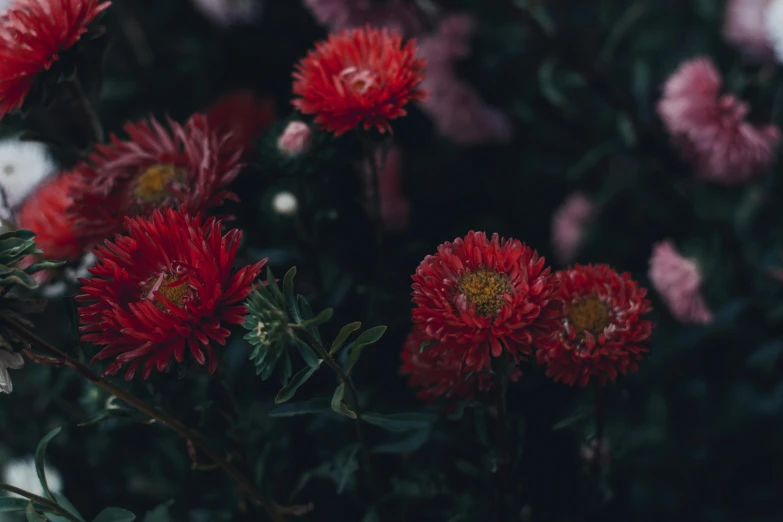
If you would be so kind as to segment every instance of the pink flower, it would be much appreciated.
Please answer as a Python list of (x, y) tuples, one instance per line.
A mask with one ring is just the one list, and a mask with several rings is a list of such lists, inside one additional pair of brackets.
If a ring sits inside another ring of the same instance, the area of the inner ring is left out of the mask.
[(574, 260), (585, 239), (585, 231), (594, 214), (595, 207), (592, 201), (583, 194), (578, 192), (570, 195), (558, 209), (552, 217), (552, 241), (557, 261), (562, 264), (568, 264)]
[(776, 125), (756, 126), (745, 121), (748, 110), (748, 105), (729, 93), (720, 97), (721, 77), (710, 60), (703, 58), (698, 58), (684, 63), (664, 84), (663, 95), (658, 104), (658, 112), (674, 142), (681, 150), (684, 157), (695, 165), (703, 179), (728, 184), (745, 183), (759, 176), (773, 160), (780, 134)]
[(675, 318), (684, 323), (697, 323), (706, 324), (712, 322), (713, 317), (701, 293), (702, 281), (702, 275), (699, 267), (695, 261), (684, 257), (677, 251), (672, 241), (666, 240), (654, 245), (652, 255), (650, 259), (649, 277), (653, 285)]
[(438, 133), (458, 144), (471, 145), (492, 142), (504, 142), (511, 138), (513, 131), (509, 118), (499, 109), (487, 105), (475, 89), (456, 74), (455, 65), (458, 60), (471, 55), (470, 39), (474, 30), (474, 23), (472, 18), (466, 15), (450, 15), (442, 20), (436, 31), (427, 37), (421, 39), (419, 46), (419, 54), (428, 61), (427, 74), (421, 86), (430, 92), (429, 102), (420, 104), (420, 108), (432, 119)]
[[(591, 466), (598, 457), (598, 467), (603, 468), (608, 467), (611, 461), (611, 447), (607, 439), (603, 438), (602, 440), (594, 439), (583, 444), (580, 449), (580, 453), (583, 460)], [(598, 452), (600, 449), (600, 455)]]
[[(387, 230), (399, 231), (404, 229), (409, 225), (410, 211), (410, 204), (408, 198), (402, 193), (400, 184), (401, 152), (395, 147), (387, 152), (385, 167), (381, 173), (378, 185), (381, 210), (381, 219), (384, 226)], [(368, 199), (372, 197), (372, 181), (370, 177), (373, 174), (368, 161), (364, 167), (366, 178), (366, 190)], [(380, 166), (382, 157), (379, 153), (376, 160)]]
[(726, 6), (724, 32), (725, 39), (736, 46), (748, 56), (760, 61), (771, 61), (774, 57), (774, 52), (768, 38), (765, 26), (765, 18), (769, 0), (729, 0)]
[(228, 27), (236, 25), (251, 24), (259, 18), (263, 9), (263, 4), (262, 0), (193, 0), (196, 7), (208, 18), (216, 24), (224, 27)]
[(305, 5), (320, 24), (327, 26), (332, 32), (369, 25), (381, 28), (395, 29), (406, 36), (415, 36), (423, 30), (423, 25), (413, 5), (402, 0), (304, 0)]
[(278, 150), (283, 154), (289, 156), (297, 156), (306, 150), (310, 145), (312, 138), (312, 131), (309, 125), (301, 121), (292, 121), (286, 127), (278, 139), (277, 144)]

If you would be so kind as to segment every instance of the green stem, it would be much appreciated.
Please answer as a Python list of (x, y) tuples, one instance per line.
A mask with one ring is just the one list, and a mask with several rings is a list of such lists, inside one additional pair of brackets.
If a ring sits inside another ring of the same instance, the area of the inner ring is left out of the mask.
[(0, 316), (0, 320), (4, 322), (21, 338), (31, 345), (57, 359), (84, 378), (92, 382), (97, 386), (148, 416), (164, 425), (195, 445), (211, 460), (222, 469), (259, 505), (263, 508), (274, 522), (283, 522), (284, 518), (280, 515), (277, 505), (269, 498), (249, 479), (231, 463), (220, 455), (203, 436), (187, 427), (182, 422), (155, 408), (148, 405), (140, 399), (120, 388), (104, 380), (96, 373), (88, 367), (59, 349), (50, 343), (40, 338), (17, 321), (7, 316)]
[(41, 505), (51, 512), (62, 516), (73, 522), (81, 522), (79, 518), (69, 512), (54, 502), (50, 500), (32, 493), (8, 484), (0, 483), (0, 490), (4, 490), (16, 494)]

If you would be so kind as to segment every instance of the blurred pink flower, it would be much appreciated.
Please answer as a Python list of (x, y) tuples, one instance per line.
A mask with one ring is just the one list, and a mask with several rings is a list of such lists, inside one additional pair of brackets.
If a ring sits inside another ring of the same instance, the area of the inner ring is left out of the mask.
[(771, 61), (774, 57), (774, 52), (770, 43), (765, 25), (765, 18), (770, 0), (729, 0), (726, 5), (724, 31), (724, 37), (748, 56), (761, 61)]
[(432, 119), (438, 132), (456, 143), (466, 145), (507, 141), (513, 133), (511, 122), (503, 112), (486, 104), (477, 91), (469, 84), (457, 76), (455, 69), (455, 62), (471, 54), (470, 39), (474, 29), (473, 19), (466, 15), (451, 15), (443, 19), (434, 33), (421, 39), (419, 43), (419, 55), (427, 60), (427, 73), (421, 87), (430, 92), (429, 101), (418, 106)]
[[(386, 229), (396, 231), (404, 230), (409, 225), (410, 211), (410, 204), (408, 198), (402, 193), (400, 176), (402, 159), (399, 148), (393, 147), (387, 153), (385, 168), (380, 174), (379, 185), (379, 196), (381, 209), (381, 219)], [(364, 165), (367, 197), (372, 198), (372, 171), (368, 161)], [(380, 166), (382, 157), (379, 151), (376, 160)]]
[(654, 245), (652, 255), (649, 262), (649, 277), (653, 285), (675, 318), (684, 323), (697, 323), (706, 324), (712, 322), (713, 316), (706, 303), (702, 294), (702, 276), (700, 268), (694, 260), (683, 257), (676, 249), (672, 241), (666, 240)]
[(684, 62), (667, 81), (663, 89), (663, 95), (658, 104), (658, 113), (676, 145), (680, 147), (684, 157), (694, 163), (703, 179), (729, 184), (735, 184), (747, 182), (758, 176), (773, 161), (780, 134), (776, 125), (756, 126), (745, 121), (748, 110), (748, 105), (729, 93), (720, 97), (721, 77), (712, 62), (703, 57)]
[(300, 121), (292, 121), (286, 127), (283, 132), (279, 137), (277, 143), (277, 147), (280, 152), (288, 156), (295, 156), (300, 154), (306, 150), (309, 146), (312, 138), (312, 132), (310, 127), (307, 123)]
[(553, 216), (552, 223), (552, 241), (557, 261), (562, 264), (568, 264), (574, 260), (583, 243), (586, 229), (595, 212), (595, 206), (591, 200), (581, 193), (572, 193), (558, 209)]
[(305, 5), (320, 24), (328, 27), (331, 32), (367, 25), (396, 29), (406, 36), (415, 36), (423, 30), (423, 25), (413, 5), (402, 0), (304, 0)]
[[(598, 464), (601, 469), (609, 466), (611, 462), (611, 447), (607, 439), (604, 438), (599, 441), (597, 438), (583, 444), (580, 449), (580, 453), (583, 460), (587, 463), (592, 465), (595, 459), (598, 458)], [(600, 449), (600, 455), (596, 451)]]
[(236, 25), (251, 24), (259, 18), (263, 9), (263, 4), (262, 0), (193, 0), (196, 7), (204, 15), (216, 24), (224, 27), (228, 27)]

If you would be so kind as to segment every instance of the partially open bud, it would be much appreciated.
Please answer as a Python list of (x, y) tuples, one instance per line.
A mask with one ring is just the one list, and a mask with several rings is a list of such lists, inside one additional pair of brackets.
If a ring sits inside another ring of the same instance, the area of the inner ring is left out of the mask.
[(292, 121), (287, 126), (278, 139), (277, 144), (278, 150), (283, 154), (289, 156), (297, 156), (309, 148), (312, 138), (312, 131), (309, 125), (301, 121)]

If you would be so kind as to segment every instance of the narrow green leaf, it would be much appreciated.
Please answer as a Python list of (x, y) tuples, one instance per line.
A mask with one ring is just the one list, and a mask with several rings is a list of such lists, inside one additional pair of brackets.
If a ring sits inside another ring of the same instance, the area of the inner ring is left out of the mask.
[(354, 342), (348, 361), (347, 368), (347, 374), (351, 371), (360, 358), (364, 347), (378, 342), (384, 334), (387, 328), (386, 326), (381, 325), (369, 329), (360, 334)]
[(331, 346), (329, 353), (332, 355), (338, 351), (339, 351), (351, 333), (361, 328), (361, 322), (355, 322), (346, 325), (341, 329)]
[(46, 517), (42, 514), (37, 511), (33, 503), (29, 502), (26, 509), (26, 517), (28, 522), (46, 522)]
[(316, 353), (308, 344), (298, 338), (296, 343), (302, 357), (305, 363), (311, 368), (317, 368), (321, 365), (321, 360)]
[(267, 265), (266, 275), (267, 285), (267, 289), (277, 303), (283, 305), (285, 304), (280, 302), (285, 300), (282, 297), (282, 293), (272, 272), (270, 267)]
[(93, 522), (132, 522), (137, 517), (131, 512), (120, 508), (110, 507), (100, 512)]
[(308, 367), (301, 370), (292, 378), (290, 383), (282, 388), (277, 395), (275, 399), (275, 404), (280, 404), (292, 399), (299, 387), (305, 383), (316, 371), (318, 367)]
[(413, 453), (419, 449), (429, 440), (430, 432), (430, 426), (422, 429), (409, 431), (402, 433), (393, 433), (386, 442), (372, 449), (372, 453), (383, 453), (396, 454)]
[(426, 350), (439, 343), (438, 342), (437, 340), (424, 340), (420, 346), (420, 353), (422, 353)]
[(345, 405), (344, 400), (345, 384), (341, 383), (336, 389), (331, 402), (331, 406), (332, 410), (339, 414), (344, 415), (352, 419), (356, 419), (357, 417), (356, 413), (352, 411)]
[(12, 512), (25, 511), (27, 507), (29, 501), (27, 499), (14, 497), (0, 497), (0, 513), (7, 512)]
[(401, 432), (426, 428), (432, 424), (435, 420), (434, 415), (423, 413), (408, 413), (382, 414), (374, 412), (364, 412), (362, 415), (362, 420), (391, 432)]
[(349, 454), (341, 473), (336, 490), (338, 494), (341, 494), (345, 489), (352, 475), (358, 471), (359, 465), (357, 455), (360, 445), (356, 444), (353, 450)]
[(331, 398), (326, 397), (322, 397), (305, 401), (285, 404), (268, 412), (268, 417), (289, 417), (301, 415), (331, 412)]
[(54, 498), (47, 483), (44, 470), (44, 462), (46, 449), (50, 441), (59, 434), (62, 428), (58, 427), (47, 434), (39, 443), (35, 453), (35, 464), (38, 477), (46, 497), (54, 501)]
[(288, 270), (284, 277), (283, 284), (283, 288), (286, 305), (294, 322), (299, 323), (303, 320), (294, 294), (294, 278), (297, 272), (297, 268), (294, 266)]
[[(71, 502), (66, 498), (64, 494), (56, 492), (52, 492), (56, 502), (59, 505), (70, 513), (77, 517), (80, 521), (84, 522), (84, 518)], [(46, 514), (48, 519), (53, 522), (68, 522), (68, 519), (59, 515)]]
[(146, 514), (142, 522), (170, 522), (170, 518), (169, 507), (175, 502), (172, 500), (170, 500), (165, 503), (158, 506)]
[(323, 324), (327, 322), (332, 318), (334, 311), (332, 308), (327, 308), (319, 313), (316, 317), (302, 321), (300, 324), (307, 327), (312, 326), (317, 326)]
[(131, 412), (121, 409), (113, 408), (111, 409), (105, 409), (97, 412), (84, 421), (78, 424), (79, 427), (84, 427), (94, 425), (113, 418), (127, 418), (132, 416)]

